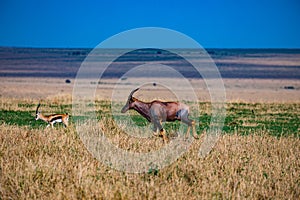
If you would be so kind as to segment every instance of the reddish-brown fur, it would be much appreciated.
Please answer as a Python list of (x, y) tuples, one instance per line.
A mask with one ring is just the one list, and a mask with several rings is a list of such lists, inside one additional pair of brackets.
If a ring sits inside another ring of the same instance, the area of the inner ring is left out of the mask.
[(134, 92), (135, 92), (140, 88), (137, 88), (131, 92), (128, 98), (126, 105), (122, 108), (121, 112), (124, 113), (130, 109), (136, 110), (140, 114), (150, 122), (154, 124), (154, 132), (160, 131), (160, 135), (162, 135), (165, 142), (169, 141), (162, 126), (161, 123), (167, 121), (173, 121), (178, 120), (183, 122), (188, 125), (187, 136), (190, 131), (190, 127), (194, 128), (193, 129), (193, 134), (194, 138), (198, 138), (196, 133), (195, 126), (195, 122), (188, 118), (189, 111), (189, 107), (183, 103), (175, 102), (164, 102), (157, 100), (150, 102), (143, 102), (132, 96)]

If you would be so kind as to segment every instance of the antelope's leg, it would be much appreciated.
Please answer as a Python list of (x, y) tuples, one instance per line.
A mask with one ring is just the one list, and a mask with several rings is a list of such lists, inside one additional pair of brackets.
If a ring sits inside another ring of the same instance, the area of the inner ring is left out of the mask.
[(155, 116), (153, 120), (154, 130), (153, 128), (154, 132), (154, 135), (157, 136), (162, 136), (162, 131), (161, 131), (163, 128), (161, 124), (161, 120), (159, 120), (159, 118)]
[(188, 138), (190, 134), (190, 126), (188, 125), (187, 131), (185, 135), (185, 138)]
[(156, 123), (153, 123), (153, 130), (152, 128), (153, 132), (153, 135), (156, 136), (160, 136), (160, 134), (157, 126)]
[(198, 136), (196, 132), (195, 125), (195, 121), (188, 118), (189, 113), (188, 112), (187, 110), (185, 113), (184, 111), (181, 117), (181, 121), (186, 124), (188, 125), (188, 129), (187, 131), (186, 138), (190, 133), (190, 129), (192, 126), (193, 136), (196, 139), (198, 139)]
[(187, 131), (185, 137), (186, 139), (190, 134), (190, 129), (192, 125), (193, 127), (193, 122), (195, 121), (190, 120), (188, 117), (188, 113), (187, 111), (182, 113), (184, 114), (181, 116), (181, 121), (186, 124), (188, 125)]
[(165, 144), (166, 143), (169, 141), (169, 140), (164, 129), (162, 129), (161, 128), (160, 133), (162, 136)]
[(63, 123), (65, 127), (68, 127), (68, 120), (63, 120)]
[(161, 132), (157, 129), (157, 130), (153, 132), (153, 135), (157, 137), (161, 137), (162, 136)]
[(159, 132), (160, 136), (162, 136), (165, 143), (169, 142), (168, 141), (168, 138), (164, 129), (163, 128), (161, 124), (161, 121), (156, 119), (154, 122), (154, 127), (155, 125), (160, 132), (160, 134)]
[(195, 139), (199, 139), (199, 137), (196, 132), (195, 125), (195, 121), (192, 121), (192, 126), (193, 136)]

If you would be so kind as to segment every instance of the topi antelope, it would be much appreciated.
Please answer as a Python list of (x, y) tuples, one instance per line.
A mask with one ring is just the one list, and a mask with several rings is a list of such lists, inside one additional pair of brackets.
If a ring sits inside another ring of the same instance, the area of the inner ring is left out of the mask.
[[(140, 88), (137, 88), (131, 92), (128, 98), (126, 105), (122, 108), (121, 112), (124, 113), (130, 109), (136, 110), (140, 114), (150, 122), (154, 125), (153, 132), (154, 130), (154, 135), (158, 135), (162, 136), (165, 143), (169, 140), (168, 139), (164, 130), (161, 123), (167, 121), (173, 121), (178, 120), (188, 125), (187, 136), (190, 132), (190, 128), (192, 127), (193, 133), (194, 138), (198, 139), (195, 128), (195, 121), (188, 119), (189, 111), (189, 107), (183, 103), (175, 102), (164, 102), (156, 100), (149, 102), (143, 102), (132, 96)], [(159, 130), (159, 135), (158, 133)]]
[(68, 113), (64, 114), (55, 114), (44, 116), (46, 115), (44, 115), (39, 111), (40, 103), (39, 103), (36, 110), (36, 115), (35, 120), (39, 120), (40, 119), (48, 123), (47, 128), (48, 126), (49, 128), (50, 124), (53, 129), (53, 125), (56, 123), (63, 123), (66, 128), (68, 125), (69, 116)]

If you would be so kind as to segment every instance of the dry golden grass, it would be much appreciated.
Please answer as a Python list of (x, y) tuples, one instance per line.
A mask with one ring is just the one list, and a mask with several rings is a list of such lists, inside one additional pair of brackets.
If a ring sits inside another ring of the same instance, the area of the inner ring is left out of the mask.
[[(299, 137), (290, 136), (282, 137), (271, 136), (266, 130), (259, 130), (249, 136), (243, 136), (236, 130), (230, 134), (222, 135), (213, 149), (205, 158), (199, 158), (198, 153), (203, 138), (194, 142), (189, 150), (175, 162), (162, 169), (140, 174), (130, 174), (115, 170), (103, 164), (94, 158), (85, 147), (77, 134), (73, 125), (66, 129), (59, 127), (47, 129), (43, 126), (36, 128), (1, 123), (0, 128), (0, 199), (7, 199), (188, 199), (238, 199), (242, 198), (253, 199), (300, 199), (300, 142)], [(161, 138), (139, 141), (123, 135), (113, 129), (110, 118), (102, 118), (99, 123), (103, 127), (107, 129), (108, 133), (107, 137), (122, 149), (144, 152), (160, 148), (163, 144)], [(36, 101), (28, 99), (15, 99), (1, 98), (0, 105), (2, 110), (25, 111), (30, 111), (34, 112)], [(70, 97), (61, 103), (52, 98), (44, 100), (43, 110), (48, 113), (59, 111), (60, 106), (72, 103)], [(260, 112), (264, 114), (269, 113), (284, 112), (285, 107), (279, 110), (271, 104), (268, 109)], [(291, 113), (299, 114), (299, 106), (292, 103), (289, 107)], [(208, 113), (210, 108), (204, 103), (202, 112)], [(245, 122), (245, 126), (256, 126), (255, 122)], [(237, 120), (245, 120), (246, 116), (242, 115)], [(245, 109), (252, 109), (253, 107), (246, 105)], [(227, 114), (234, 114), (234, 109)], [(56, 104), (56, 108), (49, 106)]]
[(104, 165), (93, 158), (83, 145), (72, 127), (65, 129), (60, 128), (52, 129), (30, 129), (2, 124), (0, 138), (0, 167), (1, 171), (0, 186), (0, 194), (2, 199), (59, 199), (63, 198), (70, 199), (80, 199), (84, 198), (91, 199), (97, 198), (102, 199), (183, 199), (187, 198), (192, 199), (217, 199), (238, 198), (261, 199), (267, 198), (286, 199), (299, 199), (300, 144), (300, 140), (293, 137), (282, 137), (278, 139), (271, 136), (265, 136), (261, 133), (249, 136), (229, 135), (221, 136), (217, 144), (211, 153), (203, 159), (198, 157), (198, 151), (201, 141), (193, 143), (192, 147), (176, 162), (160, 171), (142, 174), (128, 174), (114, 170)]

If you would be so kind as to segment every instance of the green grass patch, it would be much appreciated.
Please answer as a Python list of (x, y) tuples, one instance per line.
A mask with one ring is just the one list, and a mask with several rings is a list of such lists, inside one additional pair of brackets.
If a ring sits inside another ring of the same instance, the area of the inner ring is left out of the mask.
[(35, 120), (34, 112), (24, 111), (19, 111), (5, 110), (1, 110), (0, 113), (0, 124), (6, 123), (4, 124), (23, 126), (27, 126), (31, 128), (39, 128), (43, 125), (48, 125), (44, 122)]
[[(223, 133), (228, 134), (234, 134), (245, 135), (261, 133), (279, 137), (292, 135), (296, 137), (300, 137), (299, 130), (300, 118), (299, 120), (300, 112), (300, 104), (263, 104), (229, 103), (227, 106), (226, 117), (223, 129)], [(32, 108), (32, 111), (28, 111), (0, 110), (0, 124), (5, 123), (11, 125), (24, 126), (28, 126), (31, 128), (38, 128), (48, 125), (41, 120), (35, 121), (35, 105), (21, 104), (17, 106), (20, 107)], [(198, 118), (199, 122), (197, 131), (199, 135), (210, 126), (211, 114), (210, 107), (211, 109), (210, 103), (199, 103), (201, 114)], [(103, 102), (99, 101), (96, 107), (96, 115), (98, 120), (104, 117), (112, 118), (110, 110), (111, 105), (108, 101)], [(130, 116), (133, 122), (138, 126), (146, 126), (149, 122), (135, 111), (130, 111)], [(71, 110), (71, 104), (66, 105), (52, 105), (47, 107), (43, 107), (43, 110), (47, 109), (60, 111), (64, 114), (66, 110)], [(168, 131), (174, 131), (178, 130), (180, 126), (180, 122), (176, 121), (177, 122), (168, 122), (164, 123), (164, 128)], [(70, 124), (77, 119), (84, 119), (84, 116), (71, 116)], [(124, 118), (128, 117), (124, 115), (115, 116), (115, 117), (122, 120)], [(86, 113), (93, 112), (94, 111), (90, 111)], [(55, 126), (61, 126), (56, 124)]]

